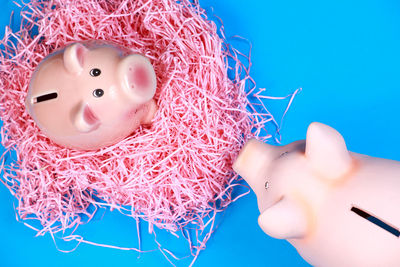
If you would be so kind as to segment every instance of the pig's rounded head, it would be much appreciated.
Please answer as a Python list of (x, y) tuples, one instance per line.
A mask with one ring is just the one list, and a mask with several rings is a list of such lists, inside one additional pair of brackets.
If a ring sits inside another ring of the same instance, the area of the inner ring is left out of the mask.
[(247, 142), (233, 165), (233, 169), (246, 180), (256, 194), (260, 212), (259, 225), (265, 232), (273, 237), (283, 239), (298, 239), (305, 238), (313, 230), (316, 212), (325, 198), (326, 192), (346, 176), (352, 168), (353, 163), (343, 138), (337, 131), (326, 125), (319, 123), (312, 123), (308, 128), (306, 140), (294, 142), (285, 146), (272, 146), (254, 139)]
[(156, 112), (157, 107), (153, 98), (156, 90), (156, 77), (153, 67), (147, 57), (137, 54), (126, 54), (126, 50), (109, 43), (96, 41), (91, 43), (75, 43), (46, 57), (35, 70), (30, 82), (26, 103), (27, 110), (39, 127), (51, 140), (60, 145), (71, 148), (85, 150), (92, 150), (116, 143), (129, 135), (143, 124), (150, 124)]

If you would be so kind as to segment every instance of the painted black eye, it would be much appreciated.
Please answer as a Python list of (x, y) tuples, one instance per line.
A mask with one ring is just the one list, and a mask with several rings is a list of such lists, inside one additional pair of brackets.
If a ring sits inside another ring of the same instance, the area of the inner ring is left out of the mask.
[(285, 151), (287, 152), (284, 152), (281, 154), (280, 155), (278, 158), (280, 158), (285, 156), (290, 153), (288, 152), (290, 151)]
[(100, 75), (101, 74), (101, 70), (97, 68), (95, 68), (91, 70), (90, 73), (91, 76), (96, 77)]
[(99, 98), (97, 97), (102, 97), (104, 94), (104, 90), (100, 89), (95, 89), (93, 92), (93, 96)]

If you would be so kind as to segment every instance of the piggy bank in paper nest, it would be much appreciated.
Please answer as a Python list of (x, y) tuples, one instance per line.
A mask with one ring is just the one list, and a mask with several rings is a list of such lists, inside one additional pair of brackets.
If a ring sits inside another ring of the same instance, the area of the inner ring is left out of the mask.
[(246, 180), (257, 196), (260, 214), (258, 222), (263, 231), (274, 238), (287, 239), (298, 251), (303, 258), (314, 266), (380, 266), (384, 267), (400, 266), (400, 162), (377, 158), (349, 152), (342, 136), (335, 129), (320, 123), (312, 123), (308, 128), (306, 141), (298, 141), (282, 147), (268, 145), (254, 139), (245, 144), (233, 166), (234, 170)]
[(116, 143), (129, 135), (142, 124), (149, 124), (155, 115), (157, 107), (153, 99), (156, 89), (156, 77), (153, 67), (147, 58), (138, 54), (133, 54), (127, 50), (105, 42), (93, 41), (84, 43), (75, 43), (46, 57), (38, 66), (31, 79), (26, 100), (26, 105), (28, 112), (40, 128), (51, 140), (60, 145), (75, 149), (90, 150), (99, 148)]

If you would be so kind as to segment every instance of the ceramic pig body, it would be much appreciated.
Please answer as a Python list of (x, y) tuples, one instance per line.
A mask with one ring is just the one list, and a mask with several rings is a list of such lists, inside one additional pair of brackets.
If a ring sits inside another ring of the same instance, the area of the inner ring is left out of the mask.
[(78, 149), (88, 150), (97, 149), (117, 142), (129, 135), (142, 124), (150, 123), (155, 114), (157, 107), (153, 98), (156, 88), (156, 78), (154, 70), (149, 60), (144, 56), (131, 53), (127, 50), (105, 42), (94, 41), (85, 43), (75, 43), (47, 57), (40, 63), (32, 77), (30, 84), (26, 101), (27, 110), (42, 131), (53, 141), (63, 146)]
[(331, 127), (318, 123), (314, 123), (309, 126), (306, 140), (279, 147), (268, 145), (256, 140), (250, 140), (242, 150), (234, 164), (234, 168), (249, 184), (256, 193), (260, 212), (259, 225), (265, 232), (275, 238), (286, 239), (295, 246), (304, 259), (315, 266), (400, 266), (400, 209), (400, 162), (370, 157), (347, 151), (343, 137)]

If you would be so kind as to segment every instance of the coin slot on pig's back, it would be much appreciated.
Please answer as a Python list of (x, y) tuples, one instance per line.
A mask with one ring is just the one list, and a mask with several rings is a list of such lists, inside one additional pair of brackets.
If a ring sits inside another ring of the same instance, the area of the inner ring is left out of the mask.
[(390, 225), (382, 220), (378, 218), (359, 208), (353, 206), (351, 209), (351, 211), (355, 213), (361, 217), (378, 226), (397, 237), (400, 237), (400, 230)]
[(46, 94), (33, 98), (33, 102), (34, 104), (50, 100), (55, 99), (59, 96), (58, 95), (57, 92), (52, 92), (54, 93), (50, 93)]

